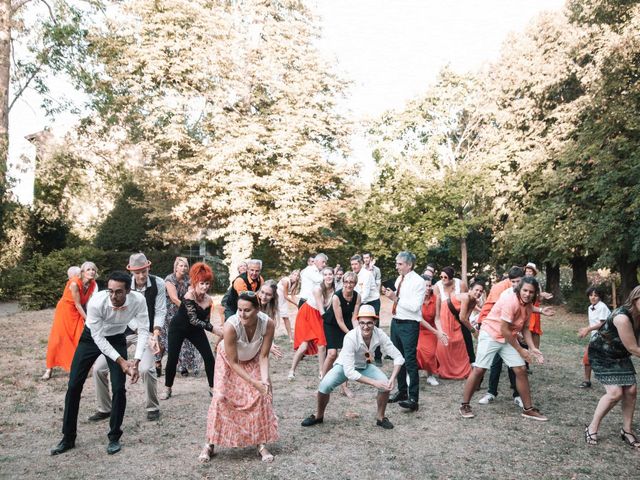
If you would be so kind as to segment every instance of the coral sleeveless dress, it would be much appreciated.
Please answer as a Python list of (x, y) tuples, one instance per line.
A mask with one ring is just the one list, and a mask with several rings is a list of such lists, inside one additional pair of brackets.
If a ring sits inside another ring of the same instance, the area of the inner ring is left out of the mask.
[(92, 279), (85, 293), (81, 278), (75, 277), (67, 282), (63, 294), (56, 307), (53, 323), (49, 337), (46, 361), (46, 368), (60, 367), (69, 372), (79, 340), (84, 328), (84, 319), (78, 311), (76, 307), (70, 287), (72, 283), (76, 284), (79, 290), (81, 303), (84, 309), (89, 299), (96, 289), (96, 282)]
[[(440, 318), (443, 331), (448, 335), (448, 346), (437, 343), (436, 355), (438, 363), (438, 373), (440, 378), (449, 379), (462, 379), (467, 378), (471, 371), (471, 366), (460, 324), (451, 312), (447, 302), (448, 296), (440, 286)], [(451, 299), (456, 310), (460, 311), (460, 303), (453, 295)]]
[[(438, 364), (436, 356), (436, 352), (438, 341), (436, 335), (421, 325), (420, 328), (416, 355), (419, 370), (427, 371), (434, 375), (438, 373)], [(422, 308), (422, 318), (428, 323), (435, 328), (436, 297), (432, 295), (427, 303), (423, 303)]]

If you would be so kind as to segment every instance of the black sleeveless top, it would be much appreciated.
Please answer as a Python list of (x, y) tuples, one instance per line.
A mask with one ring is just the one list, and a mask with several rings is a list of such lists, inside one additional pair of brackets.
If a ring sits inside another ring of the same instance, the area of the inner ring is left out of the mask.
[[(345, 324), (349, 330), (353, 329), (352, 320), (356, 303), (358, 299), (358, 293), (354, 291), (351, 301), (346, 300), (341, 289), (333, 294), (338, 297), (341, 307), (343, 319)], [(333, 325), (337, 326), (337, 323), (333, 309), (333, 302), (326, 311), (324, 316), (323, 314), (324, 324)]]

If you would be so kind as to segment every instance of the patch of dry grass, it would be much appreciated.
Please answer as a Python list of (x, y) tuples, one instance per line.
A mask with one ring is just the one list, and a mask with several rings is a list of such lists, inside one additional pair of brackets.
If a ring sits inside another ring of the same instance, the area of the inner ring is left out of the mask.
[(113, 478), (115, 471), (118, 478), (304, 479), (316, 477), (326, 479), (523, 478), (640, 478), (640, 452), (631, 451), (618, 437), (621, 420), (619, 407), (609, 414), (601, 428), (599, 446), (588, 448), (583, 441), (583, 424), (588, 422), (603, 388), (595, 382), (592, 390), (580, 390), (576, 386), (581, 380), (581, 356), (585, 344), (574, 334), (586, 321), (585, 317), (560, 314), (555, 319), (543, 321), (542, 349), (548, 361), (544, 366), (534, 366), (531, 380), (535, 404), (551, 419), (546, 424), (524, 420), (511, 400), (506, 373), (501, 380), (500, 395), (491, 406), (478, 406), (479, 393), (472, 399), (476, 419), (463, 420), (457, 412), (462, 390), (461, 381), (443, 381), (437, 388), (421, 383), (420, 411), (411, 414), (392, 404), (387, 412), (396, 429), (387, 431), (375, 426), (375, 391), (361, 384), (351, 386), (357, 396), (351, 400), (334, 393), (323, 425), (304, 429), (299, 422), (314, 410), (318, 367), (314, 358), (302, 361), (295, 383), (288, 383), (286, 377), (293, 352), (283, 336), (277, 341), (286, 351), (285, 359), (272, 363), (275, 409), (280, 419), (280, 440), (269, 447), (276, 457), (274, 464), (261, 464), (254, 448), (219, 450), (209, 466), (198, 465), (197, 456), (203, 442), (209, 399), (205, 376), (176, 379), (173, 398), (161, 403), (162, 415), (159, 422), (148, 422), (145, 417), (142, 385), (128, 386), (128, 406), (124, 424), (123, 451), (111, 458), (106, 453), (108, 423), (90, 424), (85, 420), (95, 410), (93, 381), (86, 382), (81, 405), (77, 449), (58, 457), (49, 457), (49, 449), (59, 441), (67, 376), (57, 371), (51, 382), (38, 381), (44, 369), (45, 346), (52, 318), (52, 310), (16, 314), (0, 319), (0, 478)]

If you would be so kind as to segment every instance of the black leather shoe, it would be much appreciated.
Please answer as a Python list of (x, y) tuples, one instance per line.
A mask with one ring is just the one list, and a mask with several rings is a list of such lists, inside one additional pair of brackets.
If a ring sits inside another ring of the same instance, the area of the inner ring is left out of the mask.
[(64, 453), (69, 450), (75, 448), (75, 442), (76, 441), (72, 440), (62, 439), (57, 446), (52, 449), (51, 449), (50, 453), (53, 457), (53, 455), (58, 455)]
[(403, 408), (407, 409), (413, 412), (413, 411), (417, 411), (419, 406), (418, 402), (412, 399), (410, 399), (399, 402), (399, 406)]
[(323, 423), (323, 418), (318, 418), (313, 414), (301, 421), (301, 425), (305, 427), (312, 426), (314, 425)]
[(397, 392), (397, 393), (389, 398), (388, 403), (396, 403), (401, 401), (408, 400), (408, 394), (405, 392)]
[(109, 412), (104, 412), (98, 411), (89, 417), (88, 416), (88, 421), (93, 422), (97, 422), (106, 419), (110, 418), (111, 413)]
[(107, 452), (110, 456), (111, 455), (118, 453), (121, 449), (121, 445), (119, 441), (115, 440), (116, 441), (110, 441), (107, 447)]
[(154, 410), (156, 411), (148, 411), (147, 414), (147, 420), (152, 421), (157, 421), (160, 417), (160, 411), (158, 410)]
[(387, 417), (383, 417), (383, 419), (381, 420), (376, 420), (376, 425), (381, 427), (385, 429), (392, 429), (395, 427), (394, 426), (389, 420)]

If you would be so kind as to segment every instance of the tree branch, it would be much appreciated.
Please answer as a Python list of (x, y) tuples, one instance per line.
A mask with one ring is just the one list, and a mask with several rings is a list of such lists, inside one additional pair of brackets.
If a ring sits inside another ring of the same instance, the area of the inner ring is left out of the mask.
[(19, 9), (23, 6), (31, 1), (32, 0), (15, 0), (15, 1), (11, 3), (11, 14), (13, 14)]

